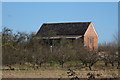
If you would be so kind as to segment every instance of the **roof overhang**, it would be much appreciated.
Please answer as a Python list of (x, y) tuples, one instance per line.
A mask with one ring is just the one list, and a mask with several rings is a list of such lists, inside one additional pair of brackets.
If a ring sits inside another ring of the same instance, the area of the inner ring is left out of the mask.
[(75, 36), (77, 35), (68, 35), (66, 36), (60, 36), (48, 37), (40, 37), (43, 39), (59, 39), (63, 38), (70, 39), (77, 39), (83, 37), (80, 35)]

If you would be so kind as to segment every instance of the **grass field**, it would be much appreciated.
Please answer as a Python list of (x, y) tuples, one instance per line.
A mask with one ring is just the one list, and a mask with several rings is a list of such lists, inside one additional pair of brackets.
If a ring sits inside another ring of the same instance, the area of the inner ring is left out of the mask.
[[(109, 65), (106, 67), (105, 67), (103, 62), (99, 62), (95, 64), (92, 68), (92, 70), (88, 70), (90, 69), (87, 67), (85, 67), (78, 62), (69, 62), (65, 64), (63, 69), (62, 67), (61, 69), (61, 66), (59, 64), (55, 63), (47, 63), (43, 64), (41, 68), (35, 70), (31, 67), (32, 65), (32, 64), (16, 65), (12, 65), (12, 67), (16, 68), (14, 69), (17, 69), (17, 70), (4, 70), (2, 72), (3, 75), (1, 76), (4, 78), (68, 78), (68, 73), (67, 75), (68, 69), (72, 69), (79, 78), (88, 78), (87, 74), (90, 72), (91, 73), (96, 74), (94, 75), (98, 74), (102, 74), (100, 76), (96, 76), (96, 78), (114, 78), (118, 77), (118, 72), (119, 72), (117, 68), (117, 64), (114, 65), (116, 66), (111, 67), (113, 66)], [(3, 66), (3, 69), (7, 69), (9, 67)], [(25, 70), (19, 70), (18, 69), (27, 69)], [(78, 65), (80, 66), (77, 66)]]

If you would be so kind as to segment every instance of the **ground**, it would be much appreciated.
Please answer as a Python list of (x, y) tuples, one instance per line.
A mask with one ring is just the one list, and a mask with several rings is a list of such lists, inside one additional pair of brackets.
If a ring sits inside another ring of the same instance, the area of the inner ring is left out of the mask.
[[(68, 71), (64, 70), (41, 70), (43, 71), (39, 70), (35, 70), (37, 71), (31, 70), (27, 70), (29, 71), (3, 71), (3, 73), (2, 77), (5, 78), (61, 78), (59, 77), (64, 78), (69, 78), (66, 72)], [(77, 70), (75, 71), (78, 77), (81, 78), (88, 78), (87, 73), (89, 73), (89, 72), (97, 74), (97, 73), (100, 74), (104, 74), (98, 77), (95, 78), (113, 78), (118, 76), (118, 71), (116, 71), (112, 70), (114, 71), (110, 70), (112, 71), (105, 70), (107, 71), (99, 70), (101, 71), (96, 71), (82, 70), (78, 71), (80, 70)]]
[[(13, 65), (14, 68), (18, 70), (3, 70), (2, 73), (3, 74), (2, 77), (5, 78), (68, 78), (73, 77), (71, 76), (68, 77), (67, 71), (68, 73), (68, 68), (69, 68), (74, 71), (76, 76), (80, 78), (86, 78), (90, 77), (86, 75), (89, 73), (95, 74), (96, 79), (97, 78), (117, 78), (118, 76), (118, 70), (116, 66), (116, 65), (112, 67), (111, 65), (108, 65), (108, 67), (105, 67), (103, 63), (99, 63), (95, 64), (92, 68), (92, 70), (88, 70), (90, 69), (88, 67), (78, 68), (80, 67), (75, 67), (76, 64), (71, 63), (66, 63), (64, 66), (64, 68), (61, 68), (61, 66), (56, 64), (43, 64), (41, 68), (35, 70), (31, 67), (27, 67), (31, 65), (29, 63), (29, 65), (27, 64), (19, 66), (21, 65)], [(3, 66), (3, 69), (8, 68), (5, 66)], [(23, 68), (27, 70), (19, 70), (17, 69), (22, 69)], [(98, 74), (100, 74), (100, 76), (96, 76)], [(69, 64), (69, 66), (67, 65)]]

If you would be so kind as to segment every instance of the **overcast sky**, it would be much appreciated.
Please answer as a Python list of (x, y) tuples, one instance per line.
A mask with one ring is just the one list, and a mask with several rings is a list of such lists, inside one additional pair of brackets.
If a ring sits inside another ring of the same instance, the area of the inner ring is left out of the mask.
[(3, 27), (7, 27), (11, 29), (13, 29), (14, 32), (21, 31), (19, 32), (24, 32), (28, 33), (35, 32), (35, 33), (39, 30), (40, 26), (44, 23), (52, 23), (57, 22), (55, 23), (62, 22), (92, 22), (98, 34), (98, 42), (101, 43), (105, 42), (109, 42), (113, 41), (113, 34), (117, 33), (118, 31), (118, 3), (116, 2), (95, 2), (58, 2), (59, 3), (53, 2), (49, 2), (45, 3), (41, 2), (30, 2), (32, 3), (27, 2), (23, 3), (19, 2), (7, 2), (9, 3), (3, 2), (2, 5), (2, 23)]

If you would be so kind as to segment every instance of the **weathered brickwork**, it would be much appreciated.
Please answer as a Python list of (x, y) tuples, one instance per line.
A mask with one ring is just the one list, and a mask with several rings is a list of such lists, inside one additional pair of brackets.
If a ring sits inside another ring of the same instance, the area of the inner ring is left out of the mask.
[(92, 23), (91, 23), (88, 28), (84, 35), (84, 46), (88, 47), (90, 50), (98, 50), (98, 36), (96, 32)]

